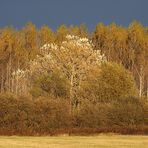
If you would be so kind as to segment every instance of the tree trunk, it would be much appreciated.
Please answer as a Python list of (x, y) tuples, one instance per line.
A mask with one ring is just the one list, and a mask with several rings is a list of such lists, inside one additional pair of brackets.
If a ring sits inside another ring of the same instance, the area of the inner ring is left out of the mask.
[(2, 67), (1, 72), (1, 93), (5, 92), (4, 91), (4, 71)]
[(147, 80), (147, 85), (146, 94), (148, 100), (148, 78)]
[(144, 82), (144, 77), (143, 70), (143, 66), (140, 67), (139, 80), (139, 97), (141, 98), (143, 94)]
[(74, 83), (73, 85), (74, 81), (74, 65), (72, 68), (70, 80), (70, 94), (69, 103), (69, 107), (70, 115), (72, 115), (72, 107), (73, 93), (73, 87)]

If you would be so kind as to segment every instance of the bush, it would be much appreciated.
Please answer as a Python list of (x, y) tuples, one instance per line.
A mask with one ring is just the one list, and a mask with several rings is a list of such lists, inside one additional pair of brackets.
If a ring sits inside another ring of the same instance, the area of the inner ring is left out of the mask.
[(80, 128), (98, 128), (107, 127), (109, 126), (108, 122), (109, 124), (109, 117), (108, 119), (109, 113), (109, 108), (113, 105), (110, 103), (100, 103), (102, 102), (97, 103), (93, 103), (90, 101), (87, 101), (83, 102), (80, 106), (75, 112), (75, 125)]
[(46, 132), (47, 130), (48, 132), (52, 129), (61, 128), (65, 128), (69, 127), (70, 121), (70, 115), (68, 110), (69, 110), (68, 102), (66, 101), (60, 100), (56, 100), (44, 98), (39, 98), (34, 102), (36, 107), (35, 109), (35, 113), (34, 120), (36, 122), (37, 126), (37, 130), (40, 131)]
[(75, 125), (80, 128), (102, 128), (127, 127), (134, 127), (148, 125), (148, 106), (145, 101), (140, 100), (137, 98), (130, 97), (120, 99), (107, 103), (100, 103), (100, 102), (95, 104), (89, 101), (85, 101), (85, 103), (83, 103), (75, 113)]
[(76, 132), (78, 135), (78, 132), (83, 133), (100, 132), (110, 132), (125, 133), (123, 134), (130, 133), (147, 133), (148, 129), (147, 127), (148, 123), (148, 103), (144, 100), (140, 100), (137, 98), (130, 97), (126, 98), (120, 98), (111, 102), (105, 103), (107, 102), (99, 102), (95, 103), (91, 101), (86, 101), (81, 102), (78, 107), (73, 110), (73, 114), (70, 114), (69, 109), (69, 104), (67, 100), (50, 98), (41, 97), (36, 99), (29, 99), (28, 97), (20, 96), (22, 97), (17, 97), (11, 94), (4, 94), (0, 96), (0, 134), (11, 135), (17, 134), (24, 135), (38, 135), (49, 134), (68, 133)]
[(108, 118), (110, 122), (108, 123), (109, 125), (118, 126), (131, 126), (148, 125), (148, 106), (145, 101), (141, 100), (137, 98), (129, 97), (131, 98), (127, 97), (129, 98), (120, 99), (117, 101), (113, 102), (111, 108), (109, 108), (109, 114)]
[(36, 98), (40, 96), (53, 96), (57, 98), (57, 97), (61, 97), (66, 98), (69, 96), (69, 85), (67, 80), (63, 77), (61, 75), (59, 72), (56, 71), (51, 74), (44, 74), (41, 76), (35, 79), (33, 79), (33, 87), (31, 91), (30, 91), (33, 96), (34, 97)]
[(16, 134), (14, 133), (21, 134), (35, 134), (40, 133), (38, 134), (50, 133), (50, 130), (60, 128), (65, 128), (69, 127), (70, 118), (68, 110), (69, 109), (68, 104), (67, 102), (59, 99), (60, 100), (55, 100), (47, 98), (40, 98), (36, 100), (29, 99), (25, 97), (21, 97), (17, 98), (15, 96), (8, 94), (4, 95), (0, 95), (0, 130), (1, 134), (7, 133), (8, 134)]
[(18, 98), (11, 94), (5, 94), (1, 95), (0, 96), (0, 124), (1, 130), (3, 130), (10, 131), (16, 133), (21, 133), (28, 132), (33, 129), (32, 128), (31, 126), (33, 121), (31, 119), (33, 115), (34, 110), (34, 105), (32, 101), (31, 100), (24, 97), (22, 98), (23, 97)]

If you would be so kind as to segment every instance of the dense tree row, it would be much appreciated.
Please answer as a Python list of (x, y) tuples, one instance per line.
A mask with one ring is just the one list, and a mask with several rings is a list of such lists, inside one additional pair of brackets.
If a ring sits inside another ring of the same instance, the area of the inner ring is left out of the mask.
[(52, 31), (48, 26), (44, 26), (39, 29), (32, 23), (28, 23), (24, 28), (17, 30), (11, 27), (7, 27), (0, 30), (0, 118), (0, 133), (11, 131), (22, 133), (26, 130), (30, 133), (45, 133), (53, 129), (68, 128), (92, 128), (125, 127), (144, 127), (148, 125), (148, 107), (147, 103), (148, 95), (148, 29), (137, 22), (133, 22), (126, 28), (112, 24), (106, 27), (103, 23), (98, 24), (93, 32), (89, 33), (84, 25), (68, 27), (62, 24), (56, 31)]
[(0, 30), (0, 72), (1, 76), (0, 83), (0, 91), (3, 92), (7, 91), (12, 92), (19, 93), (19, 83), (21, 82), (16, 82), (18, 85), (14, 86), (13, 82), (18, 80), (13, 80), (12, 72), (17, 70), (15, 69), (26, 69), (30, 60), (33, 60), (40, 51), (40, 49), (44, 44), (48, 43), (55, 43), (59, 44), (65, 40), (67, 34), (73, 35), (81, 37), (87, 37), (92, 38), (95, 47), (93, 48), (96, 50), (100, 50), (106, 57), (108, 61), (112, 61), (123, 65), (127, 69), (131, 71), (136, 81), (137, 86), (139, 90), (139, 97), (147, 96), (148, 92), (148, 48), (148, 29), (137, 22), (133, 22), (126, 28), (113, 24), (106, 26), (101, 23), (97, 25), (95, 30), (91, 34), (87, 32), (87, 28), (83, 25), (77, 26), (72, 26), (68, 27), (64, 25), (62, 25), (58, 28), (56, 32), (52, 31), (48, 26), (44, 26), (39, 29), (35, 28), (37, 27), (31, 23), (28, 23), (25, 27), (20, 30), (17, 30), (11, 27), (7, 27)]
[(115, 24), (112, 24), (108, 26), (105, 26), (101, 23), (97, 25), (95, 30), (93, 33), (93, 40), (97, 50), (98, 49), (101, 50), (106, 56), (109, 61), (113, 61), (123, 65), (125, 68), (131, 71), (137, 83), (137, 84), (139, 91), (139, 97), (145, 96), (147, 95), (148, 97), (148, 32), (147, 27), (143, 27), (140, 23), (134, 22), (130, 24), (128, 28), (124, 28)]

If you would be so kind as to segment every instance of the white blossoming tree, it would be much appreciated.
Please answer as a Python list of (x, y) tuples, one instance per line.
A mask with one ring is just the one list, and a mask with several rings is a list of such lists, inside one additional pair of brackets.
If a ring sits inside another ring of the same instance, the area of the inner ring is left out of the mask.
[[(105, 56), (101, 54), (99, 50), (95, 50), (94, 51), (92, 42), (89, 39), (85, 38), (81, 38), (77, 36), (68, 35), (67, 34), (65, 42), (64, 40), (60, 45), (53, 44), (46, 44), (40, 49), (40, 53), (34, 60), (29, 62), (29, 66), (28, 70), (24, 71), (19, 69), (14, 72), (13, 71), (12, 77), (13, 75), (13, 83), (15, 83), (16, 87), (13, 91), (17, 94), (20, 92), (25, 93), (32, 87), (30, 81), (32, 81), (32, 79), (37, 79), (42, 76), (45, 75), (51, 75), (55, 73), (55, 71), (58, 71), (58, 82), (56, 83), (63, 83), (68, 84), (68, 91), (66, 88), (66, 92), (67, 90), (69, 95), (68, 95), (70, 107), (70, 112), (72, 112), (72, 108), (75, 104), (76, 107), (79, 102), (79, 98), (78, 94), (84, 81), (87, 79), (87, 74), (93, 71), (93, 72), (98, 71), (101, 64), (101, 63), (106, 61)], [(67, 81), (63, 81), (62, 79), (63, 78)], [(55, 83), (54, 81), (50, 82), (51, 83)], [(58, 86), (59, 88), (62, 86)], [(48, 82), (47, 80), (46, 83)], [(53, 85), (55, 84), (50, 84)], [(17, 91), (20, 90), (19, 92)]]
[(34, 77), (38, 77), (44, 73), (52, 73), (55, 69), (59, 71), (62, 76), (63, 76), (68, 80), (69, 84), (69, 100), (70, 106), (73, 106), (78, 100), (78, 92), (81, 87), (81, 85), (86, 78), (86, 74), (94, 69), (99, 69), (99, 67), (101, 63), (106, 61), (104, 55), (101, 55), (99, 50), (95, 51), (93, 48), (93, 44), (92, 43), (89, 39), (85, 38), (81, 38), (77, 36), (68, 35), (67, 34), (65, 42), (64, 40), (61, 45), (51, 44), (45, 44), (40, 50), (40, 54), (35, 60), (30, 63), (30, 70)]

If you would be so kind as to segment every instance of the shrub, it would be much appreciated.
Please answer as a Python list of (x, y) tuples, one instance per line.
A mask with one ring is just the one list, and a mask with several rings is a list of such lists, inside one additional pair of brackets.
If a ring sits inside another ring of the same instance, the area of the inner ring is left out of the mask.
[(36, 106), (35, 110), (35, 114), (34, 121), (36, 122), (37, 126), (37, 130), (42, 131), (50, 131), (52, 129), (60, 128), (64, 128), (69, 127), (70, 117), (68, 110), (69, 109), (67, 101), (59, 100), (61, 99), (57, 100), (46, 98), (37, 98), (39, 99), (35, 100), (35, 106)]
[(105, 132), (138, 133), (147, 133), (147, 129), (148, 121), (148, 104), (145, 100), (141, 100), (137, 98), (130, 97), (124, 98), (120, 98), (116, 100), (107, 103), (105, 102), (99, 102), (95, 103), (91, 101), (83, 100), (79, 106), (73, 110), (73, 114), (70, 114), (69, 105), (68, 101), (64, 99), (59, 98), (59, 99), (41, 97), (36, 99), (30, 99), (24, 96), (18, 97), (11, 94), (4, 94), (0, 96), (0, 134), (7, 134), (15, 135), (13, 134), (28, 135), (32, 135), (39, 134), (37, 135), (50, 134), (56, 134), (59, 132), (75, 132), (73, 131), (81, 132), (83, 131), (87, 133), (91, 131), (98, 132), (96, 131)]
[(90, 102), (92, 101), (88, 101), (82, 102), (84, 103), (80, 105), (79, 109), (76, 110), (75, 115), (75, 125), (80, 128), (102, 128), (127, 127), (135, 127), (139, 126), (143, 127), (144, 125), (148, 125), (148, 106), (146, 102), (137, 98), (131, 97), (127, 97), (129, 98), (121, 98), (108, 103), (101, 103), (103, 102), (95, 103)]
[(60, 73), (56, 71), (51, 74), (44, 74), (41, 76), (35, 79), (33, 79), (33, 87), (31, 91), (31, 94), (36, 98), (40, 96), (48, 96), (61, 97), (65, 98), (68, 97), (69, 93), (68, 88), (69, 90), (69, 85), (66, 79), (60, 75)]
[(108, 108), (110, 108), (111, 103), (93, 103), (90, 101), (84, 101), (80, 106), (75, 112), (75, 123), (77, 127), (82, 128), (99, 128), (108, 126)]
[(50, 133), (50, 130), (60, 128), (65, 128), (69, 127), (70, 119), (70, 115), (68, 111), (69, 107), (67, 101), (64, 101), (61, 99), (56, 100), (48, 98), (39, 98), (35, 100), (29, 99), (25, 97), (20, 97), (16, 98), (15, 96), (8, 94), (4, 95), (0, 95), (0, 132), (6, 133), (10, 133), (15, 134), (13, 133), (22, 134), (33, 134), (42, 133), (42, 134), (46, 133)]
[(123, 98), (113, 102), (111, 108), (109, 108), (109, 114), (108, 118), (110, 122), (108, 123), (109, 125), (122, 126), (135, 126), (144, 125), (148, 125), (148, 107), (145, 101), (139, 99), (137, 98), (129, 97), (127, 98)]

